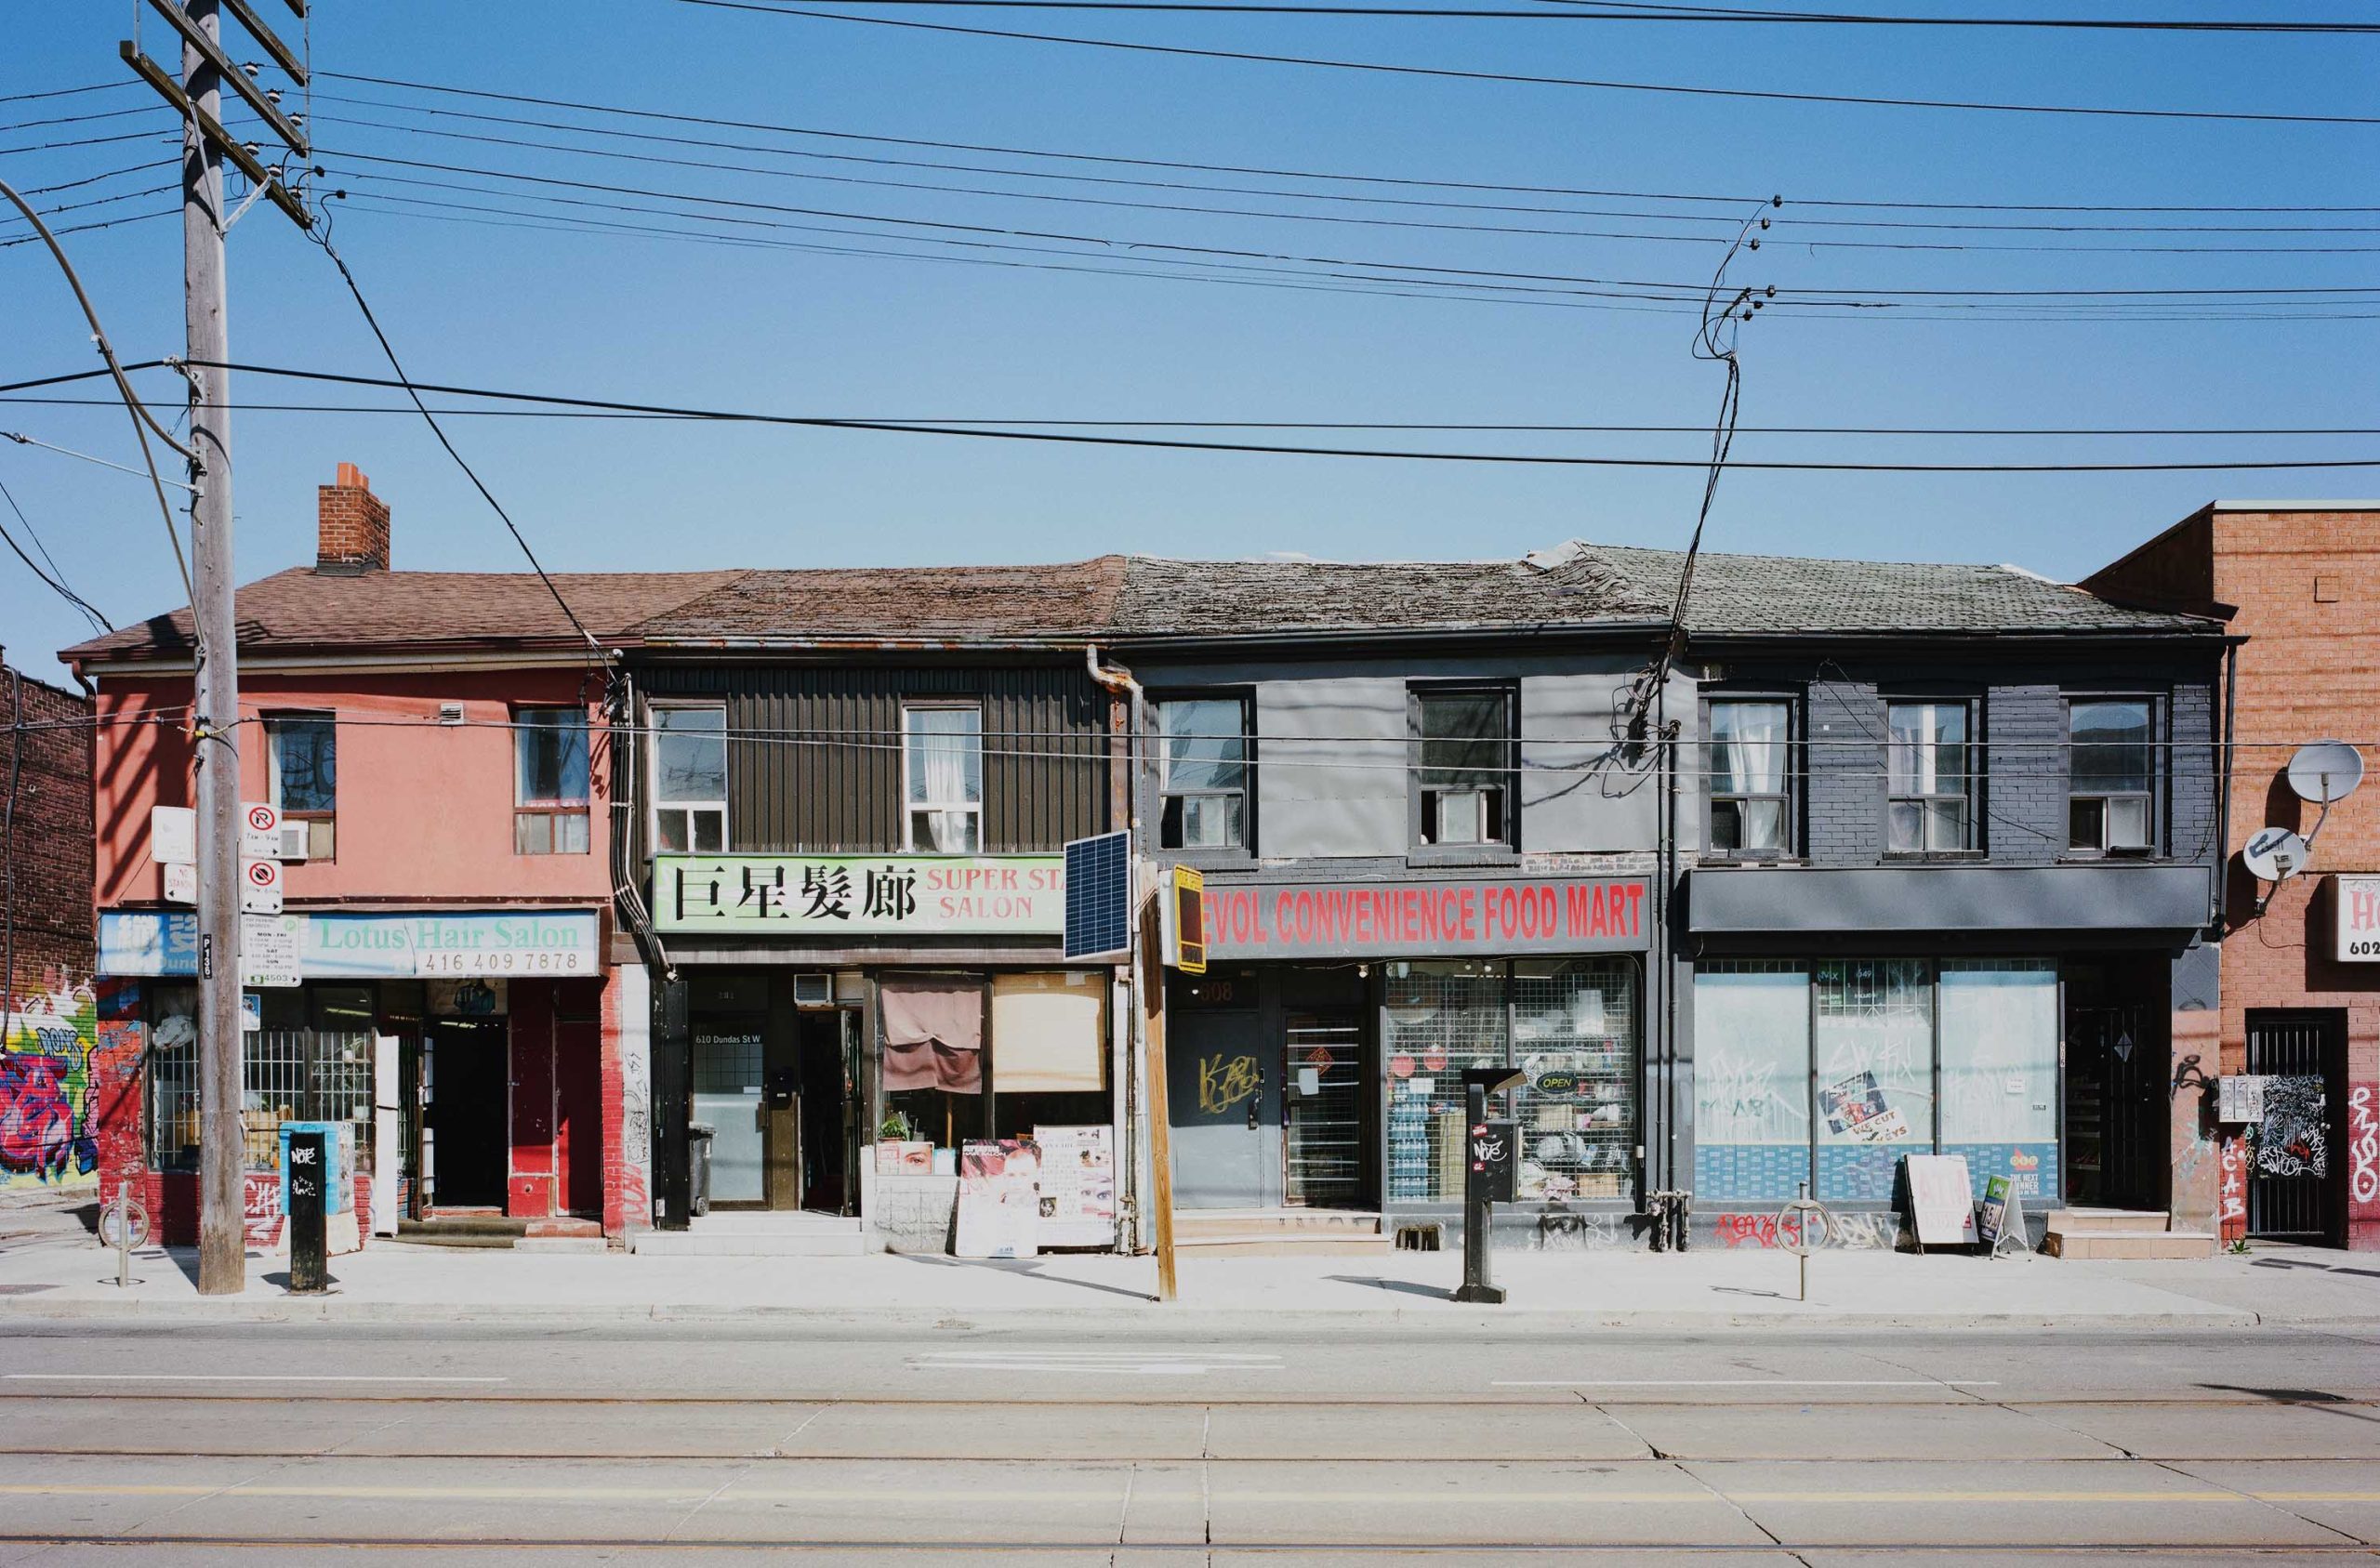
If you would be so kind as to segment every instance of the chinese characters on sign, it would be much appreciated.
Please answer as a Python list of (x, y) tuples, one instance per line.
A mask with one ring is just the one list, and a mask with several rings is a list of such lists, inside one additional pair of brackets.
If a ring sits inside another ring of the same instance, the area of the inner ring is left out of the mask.
[(665, 931), (762, 931), (806, 934), (958, 933), (1055, 934), (1064, 929), (1064, 872), (1059, 857), (838, 856), (657, 856), (654, 872), (655, 926)]

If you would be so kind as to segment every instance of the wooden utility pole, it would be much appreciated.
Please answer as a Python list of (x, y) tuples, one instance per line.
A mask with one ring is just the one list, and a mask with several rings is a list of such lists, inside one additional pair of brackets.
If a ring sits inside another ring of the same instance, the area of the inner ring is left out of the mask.
[[(200, 648), (193, 721), (197, 771), (197, 910), (200, 930), (199, 1030), (201, 1127), (200, 1294), (238, 1294), (245, 1285), (240, 931), (241, 767), (227, 372), (208, 363), (229, 360), (222, 155), (194, 122), (183, 135), (186, 353), (191, 362), (190, 441), (200, 456), (193, 467), (192, 540), (196, 598), (192, 608)], [(183, 90), (194, 107), (220, 122), (221, 73), (194, 43), (184, 43)], [(210, 36), (218, 32), (217, 0), (189, 0), (186, 14), (194, 26)]]
[(1171, 1302), (1176, 1298), (1176, 1262), (1173, 1183), (1170, 1142), (1169, 1087), (1165, 1031), (1165, 968), (1156, 900), (1148, 901), (1137, 927), (1143, 961), (1136, 1003), (1143, 1008), (1152, 1167), (1150, 1204), (1154, 1219), (1154, 1242), (1157, 1261), (1159, 1302)]
[[(226, 208), (223, 166), (227, 158), (265, 195), (303, 228), (311, 226), (304, 206), (220, 123), (222, 90), (227, 85), (300, 157), (308, 152), (304, 132), (224, 51), (218, 0), (149, 0), (183, 43), (178, 86), (129, 40), (119, 49), (126, 62), (181, 115), (184, 126), (185, 313), (192, 487), (193, 619), (198, 651), (192, 722), (196, 771), (200, 1136), (200, 1294), (238, 1294), (245, 1286), (240, 928), (242, 804), (229, 395), (226, 236), (239, 212)], [(302, 86), (308, 69), (243, 0), (232, 6), (258, 43)], [(284, 0), (301, 19), (307, 0)]]

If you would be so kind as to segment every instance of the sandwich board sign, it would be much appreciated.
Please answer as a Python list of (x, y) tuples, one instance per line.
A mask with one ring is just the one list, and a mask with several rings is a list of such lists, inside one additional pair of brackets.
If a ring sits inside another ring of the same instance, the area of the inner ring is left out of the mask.
[(1978, 1238), (1987, 1249), (1987, 1256), (1996, 1257), (2005, 1248), (2030, 1253), (2031, 1249), (2023, 1206), (2022, 1193), (2008, 1176), (1998, 1175), (1989, 1178), (1977, 1224)]
[(1965, 1156), (1910, 1154), (1904, 1160), (1912, 1229), (1920, 1246), (1973, 1244), (1977, 1239), (1973, 1190)]

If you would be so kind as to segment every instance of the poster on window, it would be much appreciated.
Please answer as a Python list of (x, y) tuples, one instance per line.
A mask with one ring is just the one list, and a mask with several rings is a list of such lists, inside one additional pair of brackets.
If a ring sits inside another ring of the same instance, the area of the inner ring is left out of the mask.
[(1859, 1142), (1880, 1143), (1901, 1140), (1911, 1136), (1907, 1122), (1898, 1111), (1889, 1106), (1874, 1073), (1862, 1071), (1819, 1091), (1820, 1109), (1831, 1132)]
[(1112, 1128), (1106, 1126), (1036, 1126), (1033, 1138), (1039, 1153), (1039, 1192), (1037, 1241), (1040, 1246), (1112, 1246), (1116, 1240), (1117, 1207)]
[(955, 1256), (972, 1258), (1025, 1258), (1037, 1256), (1038, 1245), (1038, 1154), (1034, 1144), (1024, 1140), (966, 1140), (961, 1150)]

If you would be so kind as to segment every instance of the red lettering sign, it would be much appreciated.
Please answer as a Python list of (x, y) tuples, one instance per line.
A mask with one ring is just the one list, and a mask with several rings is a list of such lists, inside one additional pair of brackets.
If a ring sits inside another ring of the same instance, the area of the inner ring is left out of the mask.
[(1560, 953), (1643, 946), (1645, 882), (1497, 878), (1477, 880), (1432, 879), (1384, 885), (1361, 883), (1224, 887), (1210, 884), (1207, 894), (1211, 959), (1325, 955), (1422, 956), (1441, 953)]

